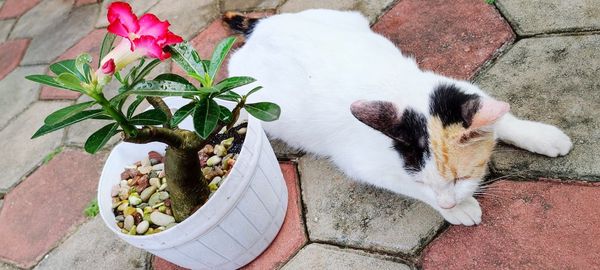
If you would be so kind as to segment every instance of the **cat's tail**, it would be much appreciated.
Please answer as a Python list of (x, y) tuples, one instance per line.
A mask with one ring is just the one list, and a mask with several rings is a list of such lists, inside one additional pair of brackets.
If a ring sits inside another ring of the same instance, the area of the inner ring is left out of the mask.
[(226, 11), (223, 16), (223, 21), (227, 23), (231, 29), (237, 32), (242, 33), (246, 36), (248, 36), (251, 34), (259, 19), (255, 18), (251, 18), (246, 16), (241, 13), (230, 11)]

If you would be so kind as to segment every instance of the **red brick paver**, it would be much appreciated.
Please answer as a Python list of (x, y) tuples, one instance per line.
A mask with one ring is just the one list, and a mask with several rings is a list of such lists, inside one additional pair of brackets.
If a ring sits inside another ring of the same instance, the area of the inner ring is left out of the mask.
[(4, 42), (0, 44), (0, 63), (2, 63), (0, 66), (0, 80), (4, 78), (8, 74), (14, 70), (19, 64), (26, 50), (29, 43), (29, 39), (18, 39)]
[(36, 5), (41, 1), (39, 0), (6, 0), (1, 9), (0, 10), (0, 19), (4, 19), (18, 17), (20, 16)]
[[(255, 260), (242, 268), (247, 270), (262, 269), (274, 269), (286, 262), (308, 241), (304, 231), (304, 227), (302, 217), (300, 194), (298, 186), (299, 181), (295, 165), (290, 162), (281, 162), (280, 166), (284, 176), (288, 190), (288, 207), (283, 225), (280, 231), (270, 246)], [(186, 269), (177, 266), (155, 256), (152, 264), (155, 270), (181, 270)]]
[(553, 182), (518, 182), (504, 181), (494, 185), (496, 189), (495, 193), (499, 198), (490, 197), (482, 200), (483, 220), (481, 225), (474, 227), (453, 226), (432, 243), (424, 252), (423, 259), (425, 269), (597, 269), (600, 261), (600, 231), (597, 226), (600, 222), (600, 186), (589, 186), (578, 184), (569, 184)]
[[(94, 58), (91, 64), (93, 68), (96, 68), (98, 59), (99, 50), (103, 39), (106, 33), (106, 29), (98, 29), (92, 31), (85, 37), (62, 55), (58, 57), (56, 61), (75, 58), (82, 53), (88, 53)], [(73, 100), (78, 98), (81, 94), (77, 92), (45, 86), (41, 90), (39, 98), (42, 100), (59, 100), (68, 99)]]
[(29, 268), (33, 266), (77, 225), (84, 221), (83, 208), (95, 197), (97, 185), (104, 158), (102, 154), (93, 156), (77, 150), (67, 149), (58, 155), (47, 164), (42, 166), (13, 190), (6, 195), (3, 207), (0, 212), (0, 259), (12, 262), (20, 267)]
[(487, 4), (481, 0), (458, 0), (454, 1), (438, 0), (421, 1), (417, 0), (402, 0), (387, 13), (373, 26), (374, 31), (381, 33), (387, 37), (400, 47), (404, 54), (414, 55), (422, 68), (435, 71), (445, 75), (467, 80), (489, 59), (495, 54), (498, 48), (511, 41), (514, 37), (512, 30), (492, 5)]

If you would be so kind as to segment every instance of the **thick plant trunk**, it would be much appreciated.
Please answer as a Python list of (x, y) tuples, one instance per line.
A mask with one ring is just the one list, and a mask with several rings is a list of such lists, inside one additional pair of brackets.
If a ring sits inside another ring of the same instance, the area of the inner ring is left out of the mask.
[(204, 203), (208, 198), (210, 191), (201, 171), (200, 163), (197, 150), (187, 151), (175, 148), (169, 146), (166, 150), (165, 172), (167, 179), (167, 190), (169, 191), (172, 204), (171, 208), (177, 222), (181, 222), (186, 218), (191, 215), (196, 208)]

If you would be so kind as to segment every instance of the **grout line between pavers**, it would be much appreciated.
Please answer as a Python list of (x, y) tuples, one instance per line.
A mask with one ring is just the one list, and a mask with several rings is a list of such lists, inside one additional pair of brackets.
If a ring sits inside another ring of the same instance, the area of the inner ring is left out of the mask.
[[(393, 0), (392, 2), (382, 9), (379, 13), (374, 19), (372, 23), (370, 23), (370, 28), (372, 28), (375, 24), (379, 22), (382, 17), (386, 14), (393, 8), (401, 2), (403, 0)], [(365, 15), (364, 13), (363, 15)]]
[(405, 264), (409, 266), (415, 266), (415, 264), (417, 257), (415, 256), (406, 255), (406, 256), (402, 253), (392, 253), (374, 249), (367, 249), (351, 245), (341, 245), (338, 243), (322, 240), (309, 241), (306, 245), (313, 244), (320, 244), (337, 247), (343, 250), (347, 250), (357, 252), (364, 253), (372, 255), (376, 255), (380, 259)]

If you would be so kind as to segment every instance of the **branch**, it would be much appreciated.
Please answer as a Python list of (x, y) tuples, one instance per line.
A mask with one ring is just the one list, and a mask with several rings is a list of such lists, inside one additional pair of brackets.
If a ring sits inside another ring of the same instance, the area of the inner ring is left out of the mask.
[(170, 109), (166, 103), (164, 102), (162, 98), (154, 96), (148, 96), (150, 97), (146, 97), (146, 99), (154, 108), (159, 109), (164, 112), (167, 117), (167, 120), (163, 126), (165, 128), (171, 128), (171, 127), (170, 123), (172, 118), (172, 114)]
[(227, 124), (227, 130), (231, 129), (233, 126), (237, 121), (238, 120), (241, 109), (244, 107), (245, 101), (243, 98), (236, 106), (233, 110), (232, 113), (232, 118), (230, 122), (230, 123)]
[(184, 138), (174, 130), (166, 128), (157, 127), (151, 126), (146, 126), (141, 129), (137, 129), (137, 134), (133, 136), (130, 136), (124, 133), (124, 141), (132, 143), (143, 144), (153, 142), (162, 142), (172, 147), (177, 148), (181, 148), (184, 143)]

